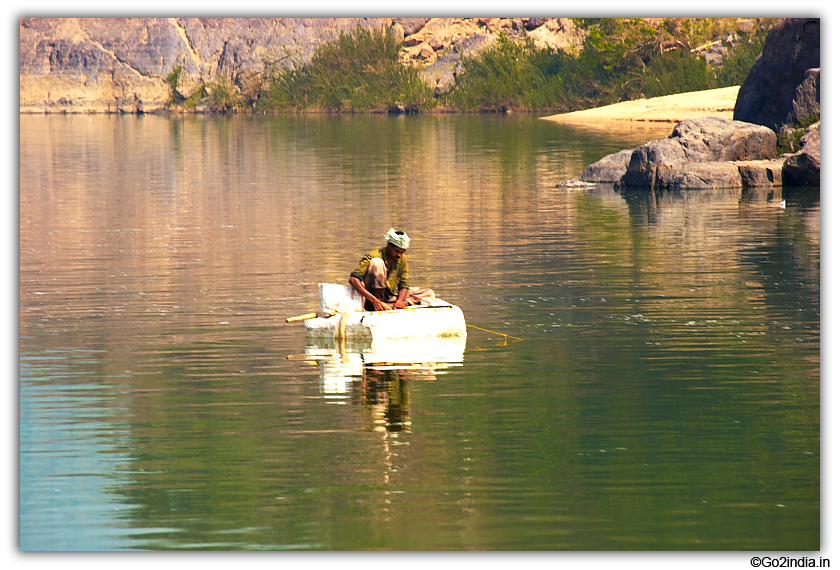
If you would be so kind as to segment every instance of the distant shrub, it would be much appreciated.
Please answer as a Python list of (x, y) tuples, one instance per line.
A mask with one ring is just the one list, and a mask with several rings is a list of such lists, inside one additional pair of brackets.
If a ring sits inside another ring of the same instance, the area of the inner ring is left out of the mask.
[(716, 71), (717, 81), (717, 86), (724, 87), (742, 85), (748, 74), (762, 53), (765, 43), (768, 30), (768, 26), (762, 26), (754, 35), (745, 37), (731, 48), (724, 57), (722, 66)]
[(532, 41), (514, 41), (502, 32), (494, 44), (463, 62), (466, 71), (458, 81), (456, 89), (445, 100), (447, 104), (460, 109), (475, 109), (493, 111), (527, 108), (532, 106), (531, 97), (543, 87), (545, 78), (537, 63), (537, 50)]
[(373, 31), (360, 26), (350, 33), (342, 32), (337, 41), (319, 45), (309, 63), (300, 63), (292, 69), (271, 69), (257, 105), (261, 110), (323, 110), (343, 112), (366, 112), (372, 110), (385, 110), (389, 106), (399, 103), (409, 108), (425, 108), (432, 100), (432, 89), (421, 78), (417, 69), (402, 64), (399, 60), (401, 46), (389, 27)]
[(211, 83), (206, 86), (206, 90), (210, 98), (210, 106), (216, 111), (227, 112), (240, 108), (242, 101), (241, 96), (237, 87), (231, 79), (225, 76), (221, 76), (216, 81)]

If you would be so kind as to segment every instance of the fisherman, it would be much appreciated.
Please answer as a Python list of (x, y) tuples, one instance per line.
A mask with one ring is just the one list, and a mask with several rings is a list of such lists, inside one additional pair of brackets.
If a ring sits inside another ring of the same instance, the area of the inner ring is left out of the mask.
[(404, 232), (391, 228), (385, 236), (386, 245), (371, 251), (362, 258), (359, 265), (351, 274), (349, 281), (352, 287), (361, 294), (365, 300), (364, 309), (368, 311), (381, 311), (395, 309), (403, 309), (410, 305), (429, 304), (435, 299), (432, 289), (423, 289), (409, 286), (409, 267), (405, 252), (409, 248), (410, 237)]

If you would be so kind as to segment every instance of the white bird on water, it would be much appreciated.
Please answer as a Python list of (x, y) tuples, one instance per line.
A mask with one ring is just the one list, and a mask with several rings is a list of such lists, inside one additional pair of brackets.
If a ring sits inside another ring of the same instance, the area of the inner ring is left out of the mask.
[(779, 205), (780, 208), (785, 209), (786, 207), (786, 201), (784, 200), (782, 200)]

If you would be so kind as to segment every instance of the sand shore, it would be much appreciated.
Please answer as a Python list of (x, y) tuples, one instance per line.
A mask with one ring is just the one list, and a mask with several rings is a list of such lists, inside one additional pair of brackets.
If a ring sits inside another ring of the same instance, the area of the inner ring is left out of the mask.
[(565, 124), (585, 124), (592, 127), (596, 124), (623, 122), (628, 123), (675, 123), (688, 119), (714, 116), (732, 119), (734, 107), (740, 86), (679, 94), (640, 100), (623, 102), (608, 106), (545, 117), (543, 119)]

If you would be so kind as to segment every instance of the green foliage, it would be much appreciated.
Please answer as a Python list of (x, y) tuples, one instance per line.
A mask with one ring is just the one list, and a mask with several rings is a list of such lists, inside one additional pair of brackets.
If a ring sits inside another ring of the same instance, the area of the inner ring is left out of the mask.
[(499, 111), (528, 107), (531, 94), (541, 89), (545, 82), (543, 74), (537, 63), (536, 51), (533, 42), (515, 42), (502, 32), (496, 43), (465, 63), (467, 70), (463, 80), (458, 82), (458, 87), (450, 96), (445, 99), (448, 104), (461, 109), (475, 109)]
[(180, 78), (183, 71), (183, 66), (176, 66), (163, 80), (169, 85), (170, 89), (170, 93), (168, 102), (170, 105), (174, 104), (176, 99), (175, 95)]
[(320, 45), (309, 63), (299, 65), (292, 69), (271, 69), (257, 107), (263, 110), (325, 110), (343, 112), (366, 112), (372, 110), (383, 110), (392, 104), (401, 103), (407, 107), (416, 109), (425, 108), (432, 100), (432, 90), (421, 78), (417, 69), (402, 65), (399, 60), (401, 46), (389, 28), (372, 31), (360, 26), (351, 33), (341, 33), (337, 41)]
[(231, 79), (223, 75), (216, 81), (206, 86), (207, 93), (209, 94), (211, 107), (216, 111), (225, 112), (231, 111), (240, 107), (241, 101), (241, 97), (238, 89)]
[(575, 24), (589, 32), (581, 50), (575, 55), (549, 48), (536, 48), (533, 43), (512, 40), (503, 35), (497, 44), (475, 56), (461, 61), (466, 71), (458, 77), (456, 89), (444, 98), (447, 104), (460, 109), (550, 109), (560, 111), (579, 110), (623, 101), (741, 84), (763, 48), (767, 28), (728, 45), (721, 67), (708, 64), (697, 48), (715, 41), (722, 42), (737, 32), (738, 20), (704, 18), (696, 19), (674, 18), (659, 20), (602, 18), (598, 19), (575, 19)]
[(800, 141), (809, 127), (820, 120), (820, 114), (813, 114), (799, 121), (797, 125), (790, 126), (783, 128), (777, 134), (777, 151), (779, 155), (787, 153), (794, 153), (800, 150), (801, 146)]
[(741, 41), (730, 49), (724, 58), (723, 64), (717, 73), (717, 80), (718, 86), (723, 87), (741, 85), (757, 60), (761, 56), (767, 36), (768, 28), (762, 27), (753, 35), (744, 37)]
[(640, 93), (647, 97), (655, 97), (678, 93), (711, 89), (717, 86), (714, 76), (704, 58), (700, 58), (690, 54), (686, 55), (683, 51), (674, 51), (652, 59), (644, 74), (640, 76)]

